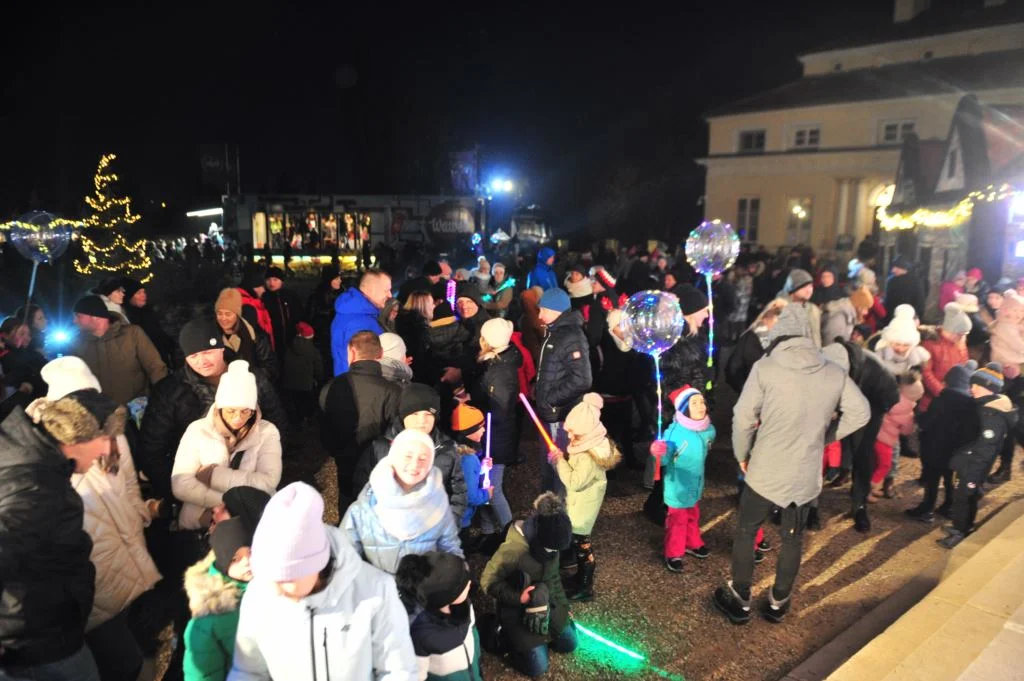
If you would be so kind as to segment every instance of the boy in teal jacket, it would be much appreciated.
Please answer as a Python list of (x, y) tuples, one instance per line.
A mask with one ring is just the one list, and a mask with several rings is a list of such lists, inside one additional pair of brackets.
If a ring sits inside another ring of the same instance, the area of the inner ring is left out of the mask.
[(651, 454), (658, 458), (664, 479), (664, 502), (668, 508), (665, 524), (664, 554), (667, 569), (674, 572), (682, 572), (682, 560), (684, 553), (704, 560), (709, 554), (700, 535), (698, 503), (703, 492), (705, 461), (716, 434), (715, 427), (711, 425), (704, 397), (697, 389), (687, 385), (669, 395), (676, 409), (674, 420), (661, 439), (651, 443)]

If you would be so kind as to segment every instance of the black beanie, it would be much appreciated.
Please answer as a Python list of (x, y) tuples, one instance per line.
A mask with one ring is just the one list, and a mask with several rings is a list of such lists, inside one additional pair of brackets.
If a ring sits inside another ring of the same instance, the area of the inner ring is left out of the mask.
[(399, 563), (395, 579), (399, 589), (405, 593), (411, 595), (425, 610), (434, 611), (451, 604), (461, 595), (471, 581), (471, 577), (464, 559), (455, 555), (437, 551), (432, 551), (422, 555), (410, 554), (403, 557)]
[(437, 392), (429, 386), (417, 383), (410, 383), (401, 394), (399, 402), (399, 418), (403, 419), (407, 416), (420, 411), (429, 411), (436, 416), (440, 410), (440, 398)]
[(426, 263), (423, 268), (423, 276), (440, 276), (442, 273), (442, 269), (437, 261), (431, 260)]
[(224, 347), (223, 340), (223, 332), (215, 321), (204, 319), (196, 319), (185, 324), (179, 335), (179, 344), (185, 357), (200, 352)]
[(285, 277), (283, 270), (280, 267), (273, 266), (268, 268), (265, 275), (265, 279), (273, 278), (277, 278), (283, 280)]
[(253, 291), (259, 287), (265, 287), (265, 278), (262, 273), (257, 270), (249, 269), (243, 273), (243, 276), (240, 285), (240, 287), (249, 291)]
[(210, 542), (215, 558), (214, 565), (221, 574), (227, 576), (229, 567), (238, 549), (252, 544), (252, 533), (248, 532), (243, 522), (237, 518), (232, 518), (227, 520), (217, 523), (210, 536)]
[(680, 307), (684, 315), (689, 315), (708, 307), (708, 300), (704, 293), (693, 286), (692, 284), (685, 283), (677, 286), (673, 292), (679, 298)]
[(124, 290), (125, 294), (125, 301), (130, 300), (138, 291), (144, 287), (140, 281), (129, 277), (126, 277), (121, 280), (121, 286)]
[(102, 295), (109, 296), (109, 295), (123, 286), (121, 278), (107, 278), (99, 283), (94, 290), (95, 293)]
[(572, 525), (563, 502), (559, 496), (552, 492), (546, 492), (538, 497), (534, 502), (535, 513), (532, 519), (535, 526), (535, 535), (533, 540), (544, 549), (562, 551), (570, 546), (572, 539)]
[(231, 517), (240, 519), (249, 533), (254, 533), (266, 506), (270, 499), (270, 495), (260, 489), (248, 486), (236, 486), (223, 493), (222, 500)]

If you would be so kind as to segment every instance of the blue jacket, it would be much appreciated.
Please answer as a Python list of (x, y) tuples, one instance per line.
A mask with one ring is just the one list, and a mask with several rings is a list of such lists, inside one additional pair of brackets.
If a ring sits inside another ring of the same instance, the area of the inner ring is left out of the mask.
[(481, 488), (481, 462), (476, 451), (464, 447), (460, 447), (462, 469), (467, 488), (467, 506), (462, 516), (460, 528), (469, 528), (477, 508), (488, 503), (490, 496), (486, 489)]
[(667, 444), (667, 452), (662, 458), (662, 476), (664, 483), (664, 503), (671, 508), (691, 508), (699, 502), (704, 488), (705, 460), (716, 434), (715, 426), (710, 425), (703, 431), (692, 431), (674, 420), (663, 436)]
[(548, 247), (543, 247), (538, 251), (537, 262), (534, 268), (530, 273), (527, 282), (527, 288), (535, 286), (539, 286), (545, 290), (559, 287), (555, 271), (545, 262), (551, 257), (555, 255), (554, 250)]
[(357, 287), (345, 291), (337, 299), (335, 303), (336, 316), (331, 325), (331, 346), (335, 376), (345, 373), (348, 369), (348, 357), (347, 352), (349, 340), (359, 331), (368, 330), (380, 334), (385, 332), (378, 321), (379, 311)]

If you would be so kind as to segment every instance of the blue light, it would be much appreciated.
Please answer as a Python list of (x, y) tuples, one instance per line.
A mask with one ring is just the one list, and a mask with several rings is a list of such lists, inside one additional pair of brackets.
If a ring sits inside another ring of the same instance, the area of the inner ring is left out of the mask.
[(491, 181), (490, 186), (493, 192), (497, 192), (502, 191), (505, 181), (501, 178), (496, 178)]
[(50, 334), (50, 338), (54, 343), (58, 344), (62, 344), (68, 342), (71, 338), (69, 332), (63, 329), (57, 329)]
[(480, 244), (482, 239), (481, 235), (477, 232), (472, 234), (471, 239), (471, 243), (475, 246)]

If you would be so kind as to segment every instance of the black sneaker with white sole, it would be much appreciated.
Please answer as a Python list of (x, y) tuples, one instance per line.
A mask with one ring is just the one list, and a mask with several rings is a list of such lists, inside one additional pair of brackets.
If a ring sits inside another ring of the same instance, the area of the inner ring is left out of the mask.
[(733, 624), (740, 625), (748, 623), (750, 619), (751, 613), (750, 601), (742, 599), (736, 592), (732, 586), (730, 581), (727, 586), (716, 589), (713, 595), (713, 601), (716, 608), (721, 612), (726, 615)]
[(683, 561), (681, 557), (675, 558), (665, 558), (665, 565), (668, 570), (672, 572), (679, 573), (683, 573)]
[(686, 549), (686, 554), (694, 557), (698, 559), (705, 559), (709, 557), (710, 553), (706, 546), (702, 546), (696, 549)]
[(773, 547), (765, 537), (758, 545), (757, 543), (756, 549), (762, 552), (767, 552), (772, 551)]
[(760, 550), (761, 549), (756, 549), (754, 553), (754, 564), (758, 564), (764, 561), (766, 557), (764, 551)]
[(763, 606), (762, 613), (767, 620), (776, 624), (781, 623), (790, 608), (791, 596), (781, 601), (775, 599), (773, 589), (769, 589), (768, 597)]

